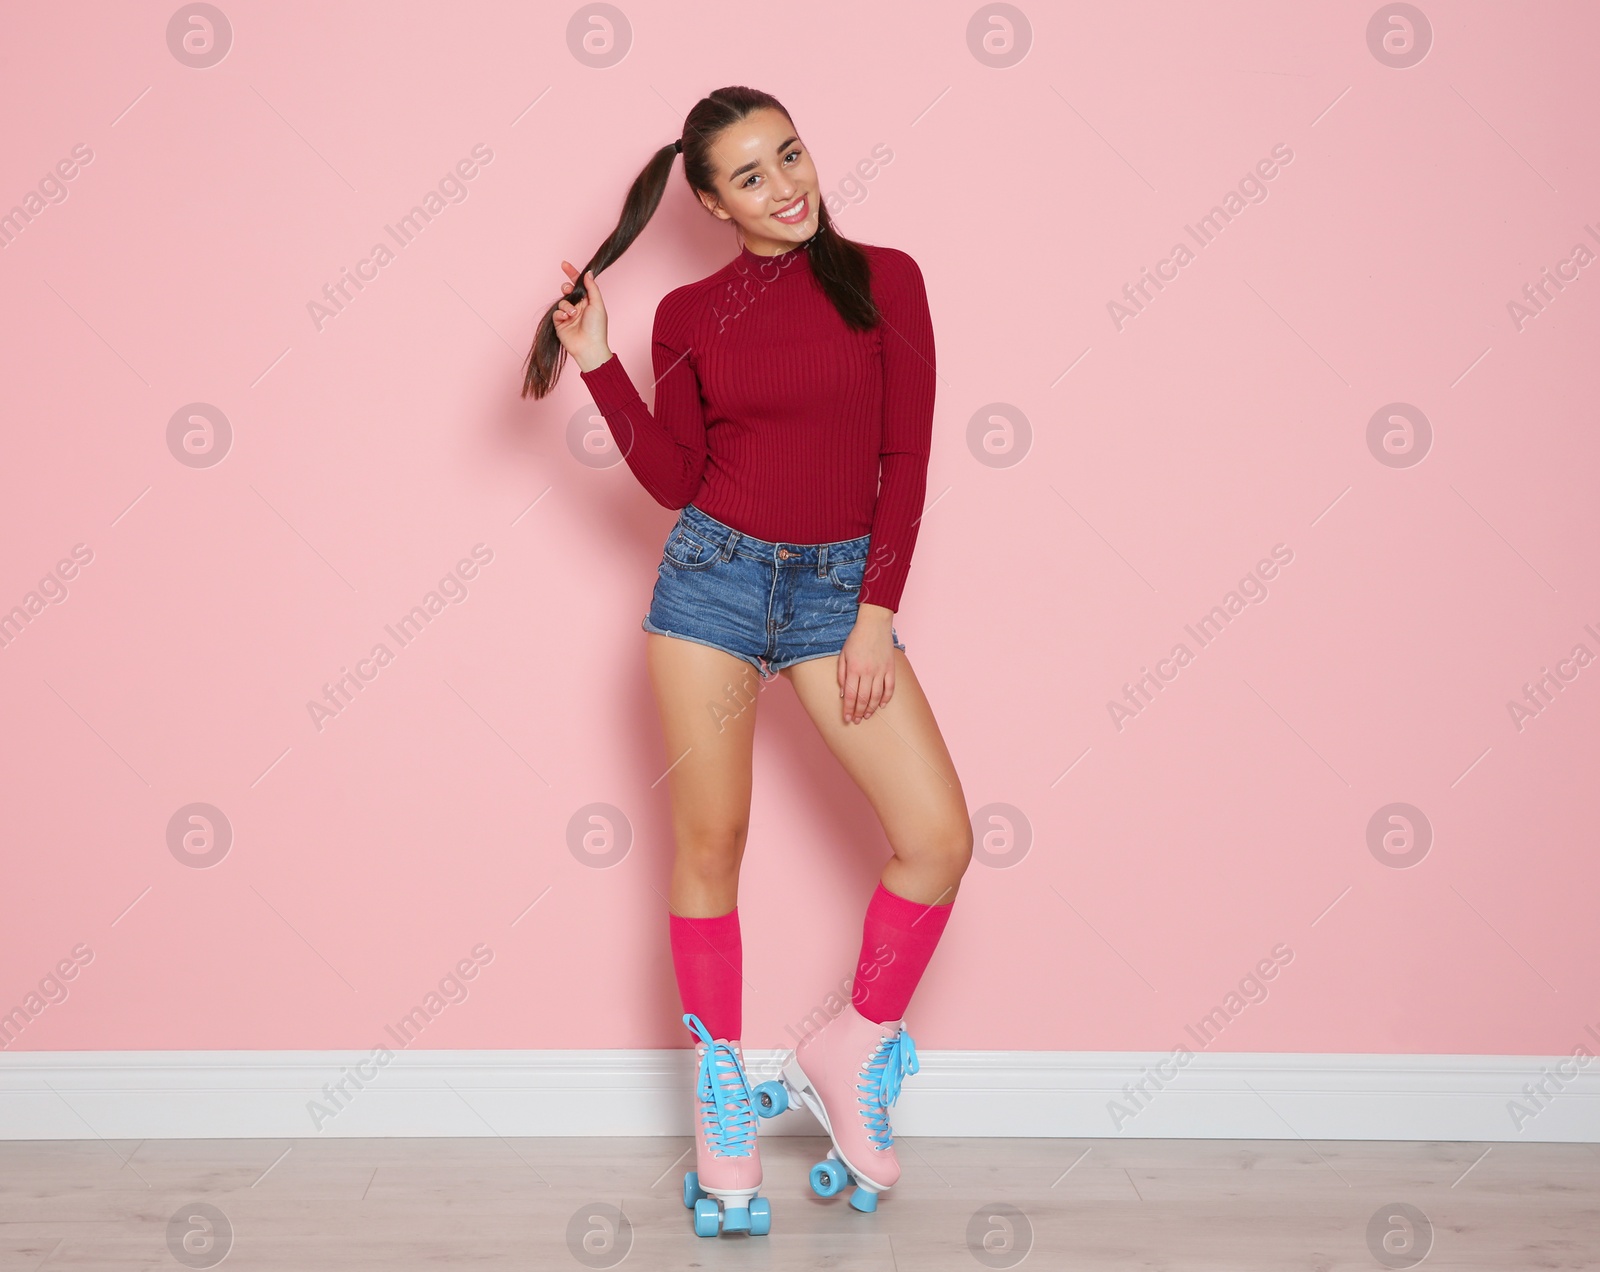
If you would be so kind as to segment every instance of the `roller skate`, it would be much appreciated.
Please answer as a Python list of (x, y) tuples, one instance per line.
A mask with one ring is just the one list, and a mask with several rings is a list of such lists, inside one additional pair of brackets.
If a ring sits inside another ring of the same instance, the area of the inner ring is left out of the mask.
[(694, 1232), (701, 1237), (740, 1232), (759, 1237), (770, 1232), (770, 1205), (767, 1198), (757, 1196), (762, 1177), (757, 1141), (757, 1120), (738, 1042), (713, 1040), (698, 1016), (687, 1014), (682, 1019), (696, 1037), (697, 1073), (694, 1096), (697, 1169), (686, 1172), (683, 1183), (683, 1204), (694, 1212)]
[(803, 1105), (817, 1118), (833, 1143), (829, 1155), (810, 1169), (810, 1184), (817, 1197), (834, 1197), (849, 1183), (856, 1185), (848, 1203), (858, 1212), (875, 1212), (878, 1196), (897, 1182), (900, 1172), (887, 1110), (898, 1099), (903, 1078), (919, 1071), (915, 1047), (902, 1022), (879, 1024), (862, 1017), (851, 1004), (843, 1012), (816, 1032), (807, 1036), (784, 1062), (781, 1079), (760, 1084), (753, 1092), (755, 1108), (762, 1117), (776, 1117), (788, 1108)]

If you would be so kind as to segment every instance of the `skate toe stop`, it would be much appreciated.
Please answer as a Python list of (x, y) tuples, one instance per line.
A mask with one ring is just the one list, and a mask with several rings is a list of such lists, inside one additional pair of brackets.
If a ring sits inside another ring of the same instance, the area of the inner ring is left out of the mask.
[(877, 1193), (858, 1186), (853, 1192), (849, 1200), (850, 1206), (859, 1212), (866, 1213), (873, 1213), (877, 1209), (878, 1199)]

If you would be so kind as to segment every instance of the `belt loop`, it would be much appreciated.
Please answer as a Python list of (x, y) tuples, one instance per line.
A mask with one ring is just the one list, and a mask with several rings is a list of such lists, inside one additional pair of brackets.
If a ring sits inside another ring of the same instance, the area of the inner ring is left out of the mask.
[(730, 529), (730, 534), (720, 553), (720, 560), (725, 563), (731, 559), (736, 545), (741, 536), (741, 532)]
[(828, 545), (825, 543), (819, 546), (817, 569), (817, 577), (819, 580), (827, 578), (828, 564)]

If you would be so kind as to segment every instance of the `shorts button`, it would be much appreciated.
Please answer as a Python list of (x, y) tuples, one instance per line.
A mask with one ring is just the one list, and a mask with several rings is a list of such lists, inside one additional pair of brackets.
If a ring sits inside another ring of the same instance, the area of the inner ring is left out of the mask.
[(792, 555), (786, 548), (779, 547), (778, 552), (778, 556), (781, 558), (786, 558)]

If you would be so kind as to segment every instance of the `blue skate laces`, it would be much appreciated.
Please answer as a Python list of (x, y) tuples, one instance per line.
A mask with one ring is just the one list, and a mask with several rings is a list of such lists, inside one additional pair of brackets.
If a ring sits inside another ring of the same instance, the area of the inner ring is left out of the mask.
[(750, 1087), (737, 1055), (728, 1043), (714, 1040), (698, 1017), (690, 1012), (682, 1020), (706, 1048), (701, 1056), (696, 1083), (706, 1141), (720, 1156), (749, 1156), (755, 1137), (755, 1115)]
[(861, 1071), (862, 1082), (857, 1084), (857, 1090), (862, 1093), (858, 1100), (869, 1136), (877, 1149), (888, 1149), (894, 1140), (888, 1118), (888, 1107), (897, 1101), (903, 1078), (918, 1073), (919, 1067), (914, 1042), (903, 1028), (895, 1037), (882, 1039)]

